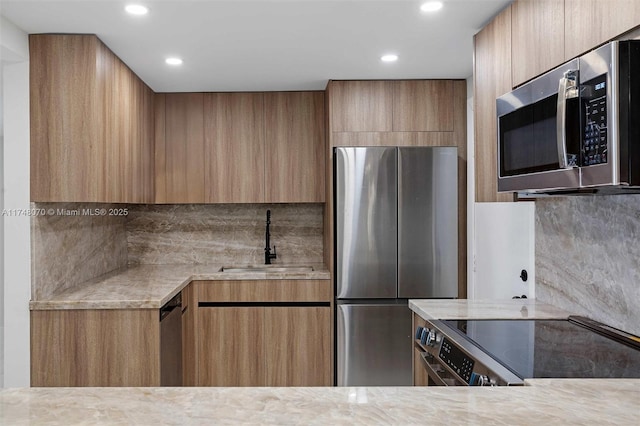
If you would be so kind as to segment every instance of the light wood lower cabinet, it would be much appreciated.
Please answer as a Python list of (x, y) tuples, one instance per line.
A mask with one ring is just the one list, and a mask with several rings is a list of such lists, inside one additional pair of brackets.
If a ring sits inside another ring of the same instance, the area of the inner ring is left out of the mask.
[(195, 339), (197, 372), (194, 382), (185, 381), (186, 385), (205, 386), (331, 386), (331, 333), (330, 280), (257, 280), (252, 281), (201, 281), (192, 283), (198, 304), (195, 320), (196, 328)]
[[(332, 386), (331, 311), (331, 289), (329, 280), (239, 280), (235, 281), (195, 281), (183, 289), (182, 325), (183, 386)], [(105, 310), (89, 309), (85, 310), (44, 310), (31, 312), (31, 385), (35, 387), (48, 386), (160, 386), (160, 326), (158, 309), (123, 309)]]
[(46, 386), (88, 386), (92, 387), (113, 386), (160, 386), (160, 329), (157, 309), (142, 309), (140, 310), (48, 310), (31, 312), (31, 385), (35, 387)]
[(329, 326), (331, 319), (331, 309), (327, 307), (269, 307), (264, 309), (264, 353), (266, 381), (266, 386), (331, 386), (330, 367), (330, 339)]
[(205, 307), (198, 309), (198, 329), (196, 333), (198, 366), (197, 386), (265, 386), (265, 368), (263, 342), (264, 307)]

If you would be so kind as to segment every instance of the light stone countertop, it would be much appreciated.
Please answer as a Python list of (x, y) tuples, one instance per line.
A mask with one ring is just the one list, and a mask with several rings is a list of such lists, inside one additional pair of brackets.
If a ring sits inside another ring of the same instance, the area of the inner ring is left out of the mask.
[(331, 425), (414, 425), (422, 424), (503, 425), (624, 425), (637, 424), (640, 407), (640, 380), (582, 380), (567, 379), (541, 381), (533, 386), (488, 388), (468, 387), (258, 388), (39, 388), (7, 389), (0, 391), (0, 423), (9, 425), (71, 425), (80, 424), (103, 425), (206, 425), (210, 424)]
[[(67, 290), (58, 293), (46, 299), (30, 301), (30, 310), (94, 309), (132, 309), (159, 308), (194, 280), (239, 280), (296, 279), (300, 280), (313, 279), (330, 279), (330, 273), (323, 264), (291, 265), (292, 266), (313, 266), (312, 272), (220, 272), (221, 265), (142, 265), (111, 272)], [(274, 264), (274, 267), (283, 266)]]
[(548, 304), (542, 303), (533, 299), (478, 300), (458, 299), (454, 300), (444, 299), (410, 299), (409, 308), (425, 320), (436, 319), (477, 319), (566, 319), (571, 313)]

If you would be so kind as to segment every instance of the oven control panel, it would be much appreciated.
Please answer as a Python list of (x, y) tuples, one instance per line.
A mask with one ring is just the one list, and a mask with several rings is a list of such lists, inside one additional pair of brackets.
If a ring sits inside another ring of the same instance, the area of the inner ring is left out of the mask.
[(467, 383), (470, 383), (475, 362), (461, 350), (457, 346), (453, 345), (446, 337), (443, 338), (439, 353), (439, 358)]

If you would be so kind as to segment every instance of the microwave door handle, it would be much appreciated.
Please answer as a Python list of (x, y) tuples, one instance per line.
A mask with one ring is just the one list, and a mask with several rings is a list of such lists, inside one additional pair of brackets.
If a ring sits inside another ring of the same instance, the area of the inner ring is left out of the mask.
[(566, 127), (566, 110), (567, 100), (578, 96), (577, 81), (577, 71), (573, 70), (565, 71), (563, 78), (562, 77), (559, 81), (557, 108), (557, 147), (559, 166), (562, 169), (568, 168), (567, 154)]

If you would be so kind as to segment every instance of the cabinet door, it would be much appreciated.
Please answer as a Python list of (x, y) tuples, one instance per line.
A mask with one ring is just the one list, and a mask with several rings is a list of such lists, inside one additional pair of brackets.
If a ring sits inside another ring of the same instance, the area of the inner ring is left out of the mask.
[(623, 33), (640, 25), (640, 0), (619, 0), (613, 1), (591, 0), (565, 0), (565, 58), (570, 59), (614, 38)]
[(324, 92), (272, 92), (265, 94), (265, 127), (266, 147), (265, 190), (266, 202), (324, 202), (325, 191), (324, 182), (325, 133), (324, 106)]
[(512, 201), (512, 194), (497, 194), (497, 135), (496, 112), (496, 98), (501, 95), (511, 90), (511, 7), (508, 7), (474, 37), (474, 67), (475, 164), (476, 202)]
[(198, 307), (198, 325), (196, 333), (197, 343), (197, 386), (265, 386), (263, 339), (263, 330), (264, 308), (260, 307)]
[(136, 190), (138, 194), (137, 199), (142, 203), (154, 203), (154, 185), (155, 181), (154, 170), (154, 107), (155, 95), (152, 89), (143, 83), (143, 90), (142, 111), (140, 119), (142, 124), (141, 145), (141, 164), (140, 162), (141, 172), (140, 181)]
[(132, 197), (131, 184), (133, 175), (132, 171), (134, 160), (134, 141), (136, 136), (131, 132), (135, 130), (135, 118), (132, 114), (132, 107), (134, 103), (131, 95), (133, 84), (130, 71), (121, 61), (116, 60), (116, 94), (117, 103), (115, 107), (117, 114), (117, 126), (116, 124), (117, 143), (119, 146), (119, 155), (114, 158), (115, 164), (115, 173), (118, 198), (126, 202), (132, 202)]
[(333, 132), (357, 132), (361, 131), (378, 132), (385, 132), (392, 131), (393, 85), (392, 81), (333, 81), (331, 93), (331, 128)]
[(31, 386), (97, 387), (112, 386), (160, 386), (160, 331), (157, 309), (119, 309), (109, 310), (87, 309), (85, 310), (57, 310), (31, 311)]
[(266, 373), (266, 386), (331, 386), (331, 360), (330, 331), (331, 307), (266, 307), (265, 312), (264, 358)]
[(393, 82), (393, 132), (401, 132), (444, 131), (454, 131), (453, 80), (412, 80), (410, 81), (399, 81)]
[(206, 172), (205, 176), (206, 190), (206, 203), (264, 203), (264, 172), (265, 168), (264, 145), (264, 95), (260, 93), (206, 93), (204, 107), (205, 115), (205, 144)]
[(513, 86), (517, 86), (532, 78), (549, 70), (562, 63), (565, 57), (564, 50), (565, 37), (564, 30), (564, 0), (517, 0), (512, 5), (512, 57)]
[(100, 201), (99, 187), (101, 181), (97, 179), (102, 169), (102, 146), (97, 124), (102, 119), (96, 94), (96, 62), (97, 38), (79, 35), (33, 35), (29, 36), (30, 50), (30, 127), (31, 147), (30, 151), (31, 201), (53, 201), (78, 202), (85, 201)]
[[(158, 184), (157, 202), (164, 203), (202, 203), (205, 199), (204, 182), (205, 160), (204, 137), (203, 104), (203, 93), (174, 93), (165, 95), (165, 111), (161, 111), (160, 121), (165, 121), (164, 144), (156, 145), (156, 155), (160, 155), (164, 160), (164, 170), (157, 170), (157, 178), (163, 182)], [(158, 192), (163, 189), (164, 193)]]

